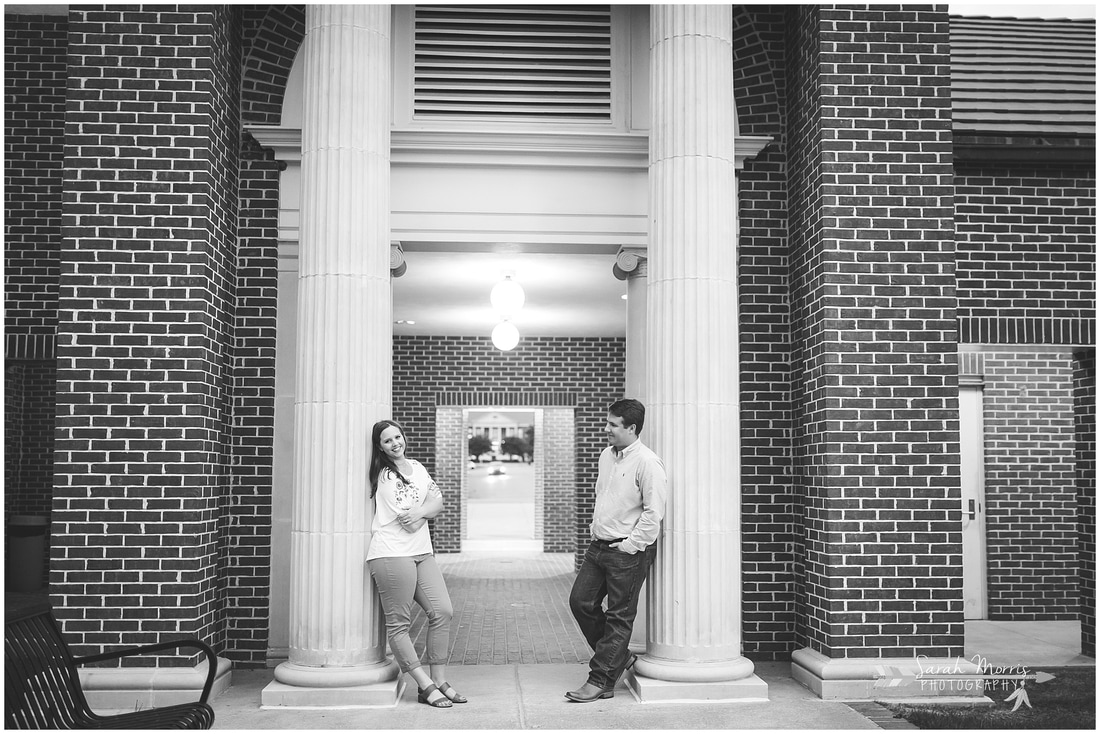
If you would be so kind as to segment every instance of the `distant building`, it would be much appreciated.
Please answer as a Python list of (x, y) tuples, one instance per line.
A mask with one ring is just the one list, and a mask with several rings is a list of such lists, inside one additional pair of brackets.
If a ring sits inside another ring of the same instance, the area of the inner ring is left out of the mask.
[(467, 437), (482, 435), (489, 439), (493, 446), (493, 451), (500, 455), (502, 439), (515, 437), (522, 439), (526, 437), (528, 430), (533, 430), (534, 426), (530, 421), (534, 418), (532, 411), (509, 412), (487, 411), (471, 411), (468, 415)]

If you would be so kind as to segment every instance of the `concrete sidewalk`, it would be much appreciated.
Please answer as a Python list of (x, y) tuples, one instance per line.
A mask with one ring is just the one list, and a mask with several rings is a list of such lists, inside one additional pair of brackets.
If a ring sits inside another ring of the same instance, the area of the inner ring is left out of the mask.
[[(590, 652), (568, 609), (568, 594), (574, 575), (572, 554), (512, 553), (446, 553), (438, 557), (454, 606), (448, 678), (471, 702), (441, 710), (416, 703), (416, 689), (407, 687), (396, 707), (362, 709), (262, 709), (261, 691), (273, 678), (273, 670), (233, 670), (231, 688), (214, 700), (215, 729), (323, 729), (356, 728), (407, 730), (476, 729), (496, 730), (697, 729), (811, 730), (913, 728), (901, 720), (892, 720), (887, 709), (870, 701), (851, 705), (823, 700), (791, 678), (790, 662), (757, 662), (755, 672), (769, 686), (767, 702), (707, 703), (639, 703), (622, 682), (614, 698), (586, 704), (569, 703), (562, 695), (585, 682)], [(995, 666), (1023, 665), (1033, 670), (1041, 666), (1094, 665), (1093, 659), (1080, 655), (1080, 625), (1076, 622), (1005, 622), (969, 621), (965, 627), (965, 658), (980, 657)], [(418, 608), (411, 632), (418, 650), (424, 649), (425, 621)]]
[(980, 660), (989, 665), (1002, 668), (1021, 665), (1028, 668), (1074, 666), (1095, 666), (1095, 659), (1081, 654), (1081, 639), (1080, 624), (1075, 621), (1008, 621), (972, 620), (965, 623), (965, 657), (976, 662)]
[[(565, 700), (562, 693), (583, 683), (588, 668), (579, 663), (523, 663), (450, 665), (449, 676), (453, 685), (470, 699), (470, 703), (441, 710), (416, 703), (416, 690), (407, 687), (396, 707), (339, 710), (263, 709), (260, 705), (262, 689), (273, 679), (273, 670), (234, 670), (232, 687), (215, 700), (215, 729), (322, 729), (355, 728), (407, 730), (470, 729), (501, 730), (655, 729), (810, 730), (909, 728), (902, 720), (891, 720), (886, 709), (872, 702), (853, 704), (823, 701), (791, 678), (789, 662), (757, 662), (755, 673), (769, 685), (768, 702), (718, 703), (639, 703), (622, 682), (613, 699), (578, 705)], [(993, 666), (1024, 665), (1030, 670), (1066, 666), (1095, 666), (1095, 659), (1080, 655), (1079, 626), (1076, 622), (1004, 622), (972, 621), (966, 623), (966, 658), (980, 657)]]
[(416, 690), (408, 685), (396, 707), (340, 710), (260, 709), (261, 691), (272, 678), (272, 670), (234, 670), (232, 687), (214, 701), (215, 729), (383, 729), (406, 730), (476, 729), (492, 730), (713, 729), (835, 730), (878, 729), (876, 724), (844, 703), (823, 701), (790, 678), (788, 663), (760, 663), (755, 671), (770, 686), (768, 702), (724, 703), (639, 703), (621, 682), (614, 698), (585, 704), (568, 702), (562, 693), (582, 684), (588, 667), (575, 664), (523, 664), (450, 666), (448, 678), (471, 702), (448, 709), (436, 709), (416, 702)]

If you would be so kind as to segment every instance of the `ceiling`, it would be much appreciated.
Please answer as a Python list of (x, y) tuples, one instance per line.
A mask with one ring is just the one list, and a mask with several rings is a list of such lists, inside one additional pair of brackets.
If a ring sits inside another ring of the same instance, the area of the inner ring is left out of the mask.
[(475, 336), (488, 337), (500, 319), (490, 304), (490, 290), (508, 273), (522, 286), (526, 294), (525, 304), (512, 321), (519, 330), (521, 339), (525, 336), (625, 337), (626, 301), (626, 283), (613, 276), (614, 254), (537, 253), (523, 252), (443, 252), (405, 251), (406, 273), (393, 280), (394, 335)]

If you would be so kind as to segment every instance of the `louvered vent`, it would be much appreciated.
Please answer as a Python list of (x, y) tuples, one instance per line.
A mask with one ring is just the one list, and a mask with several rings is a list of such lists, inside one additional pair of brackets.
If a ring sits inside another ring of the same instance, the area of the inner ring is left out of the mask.
[(610, 5), (505, 6), (448, 5), (415, 7), (414, 115), (418, 118), (478, 119), (592, 122), (608, 122), (611, 118), (611, 30)]

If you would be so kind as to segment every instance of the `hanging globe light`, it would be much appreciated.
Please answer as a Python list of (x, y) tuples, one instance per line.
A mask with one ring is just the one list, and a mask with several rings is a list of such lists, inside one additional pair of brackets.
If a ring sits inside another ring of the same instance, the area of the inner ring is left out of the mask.
[(506, 275), (504, 279), (496, 284), (491, 291), (490, 300), (493, 307), (501, 317), (506, 319), (512, 316), (521, 309), (525, 301), (525, 293), (522, 287), (516, 282), (512, 280), (510, 275)]
[(502, 351), (510, 351), (517, 345), (520, 337), (518, 330), (511, 322), (505, 320), (498, 324), (493, 330), (491, 336), (492, 341), (495, 347)]

